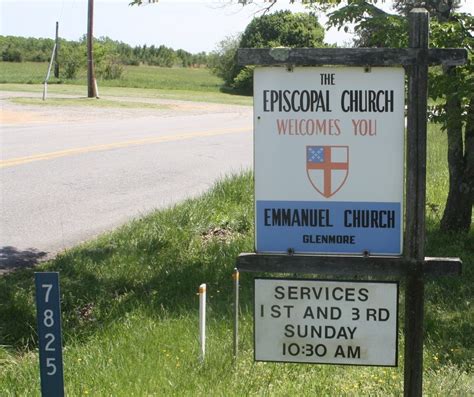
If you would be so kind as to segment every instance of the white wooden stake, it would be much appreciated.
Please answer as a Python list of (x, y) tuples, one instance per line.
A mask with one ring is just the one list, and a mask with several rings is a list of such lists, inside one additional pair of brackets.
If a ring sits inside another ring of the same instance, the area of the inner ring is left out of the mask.
[(44, 81), (43, 96), (43, 101), (45, 101), (47, 97), (47, 81)]
[(236, 267), (233, 274), (234, 288), (234, 328), (233, 337), (234, 341), (233, 346), (233, 351), (234, 359), (238, 358), (237, 357), (238, 351), (238, 338), (239, 316), (239, 285), (240, 273)]
[(99, 98), (99, 93), (98, 88), (97, 81), (94, 77), (94, 85), (96, 94), (96, 98)]
[(201, 284), (199, 288), (199, 318), (200, 338), (201, 356), (201, 360), (203, 363), (205, 356), (206, 334), (206, 284)]

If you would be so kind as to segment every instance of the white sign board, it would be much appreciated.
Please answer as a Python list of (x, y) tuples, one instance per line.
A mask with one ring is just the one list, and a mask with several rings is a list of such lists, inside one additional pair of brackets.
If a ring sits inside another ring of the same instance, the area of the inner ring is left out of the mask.
[(397, 366), (398, 282), (359, 282), (275, 279), (266, 279), (256, 278), (255, 283), (254, 315), (255, 319), (255, 361), (366, 365)]
[(402, 237), (404, 150), (404, 72), (403, 68), (321, 67), (302, 67), (289, 70), (279, 67), (259, 67), (254, 72), (254, 119), (256, 251), (270, 253), (330, 253), (388, 255), (400, 255), (402, 251)]

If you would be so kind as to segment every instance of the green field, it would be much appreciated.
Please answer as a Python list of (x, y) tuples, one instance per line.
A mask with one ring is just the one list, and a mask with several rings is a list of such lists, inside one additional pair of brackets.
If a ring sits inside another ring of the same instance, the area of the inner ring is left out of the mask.
[[(403, 394), (403, 306), (400, 311), (399, 368), (393, 368), (261, 363), (253, 363), (252, 275), (243, 273), (241, 285), (241, 354), (235, 363), (232, 358), (232, 273), (236, 255), (253, 250), (253, 184), (251, 172), (221, 180), (208, 194), (166, 210), (155, 212), (124, 226), (118, 230), (60, 255), (39, 269), (60, 272), (62, 297), (66, 393), (71, 396), (205, 396), (293, 396), (399, 396)], [(428, 167), (427, 256), (460, 256), (463, 261), (463, 276), (430, 280), (426, 286), (425, 344), (424, 357), (424, 394), (428, 396), (468, 396), (474, 393), (472, 369), (474, 353), (474, 311), (471, 303), (474, 292), (474, 231), (467, 235), (439, 233), (438, 227), (447, 187), (446, 135), (430, 125)], [(0, 278), (0, 396), (39, 396), (39, 378), (34, 301), (33, 270), (25, 270)], [(202, 283), (208, 284), (208, 348), (205, 363), (199, 361), (197, 288)], [(403, 305), (403, 282), (400, 303)]]
[[(99, 86), (128, 87), (154, 89), (165, 89), (198, 91), (211, 92), (218, 92), (222, 82), (219, 78), (213, 75), (206, 68), (164, 68), (142, 65), (140, 66), (124, 66), (124, 71), (121, 79), (113, 80), (98, 80)], [(9, 62), (0, 62), (0, 83), (40, 84), (44, 82), (48, 68), (48, 63), (23, 62), (19, 63)], [(86, 74), (83, 70), (79, 75), (77, 79), (63, 81), (56, 79), (51, 75), (50, 84), (56, 84), (61, 82), (71, 84), (86, 85)]]
[[(122, 78), (115, 80), (98, 80), (99, 93), (101, 97), (120, 96), (173, 99), (247, 105), (251, 105), (253, 98), (221, 92), (222, 81), (217, 77), (211, 74), (209, 70), (204, 68), (164, 68), (142, 65), (140, 66), (126, 66)], [(46, 76), (48, 65), (44, 63), (24, 62), (20, 63), (0, 62), (0, 90), (5, 91), (37, 92), (41, 96), (43, 89), (42, 84)], [(87, 96), (85, 72), (76, 79), (63, 81), (51, 78), (48, 85), (48, 93), (58, 95), (65, 94), (70, 95)]]

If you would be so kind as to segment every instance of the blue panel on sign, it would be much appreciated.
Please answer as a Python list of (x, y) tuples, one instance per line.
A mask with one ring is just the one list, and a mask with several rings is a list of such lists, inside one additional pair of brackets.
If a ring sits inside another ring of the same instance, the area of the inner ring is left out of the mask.
[(256, 206), (257, 225), (256, 238), (256, 252), (282, 253), (292, 249), (296, 253), (330, 253), (361, 254), (366, 251), (373, 255), (401, 255), (401, 203), (343, 202), (269, 201), (257, 201)]
[(39, 352), (42, 396), (64, 396), (63, 364), (62, 355), (61, 328), (60, 296), (59, 285), (59, 275), (55, 272), (43, 272), (35, 274), (38, 331), (39, 343)]

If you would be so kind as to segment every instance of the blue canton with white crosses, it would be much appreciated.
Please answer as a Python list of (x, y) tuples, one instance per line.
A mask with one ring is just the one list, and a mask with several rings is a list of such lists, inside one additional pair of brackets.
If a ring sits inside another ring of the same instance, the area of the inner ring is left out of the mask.
[(323, 163), (324, 161), (324, 147), (320, 146), (309, 146), (307, 149), (307, 161), (311, 163)]

